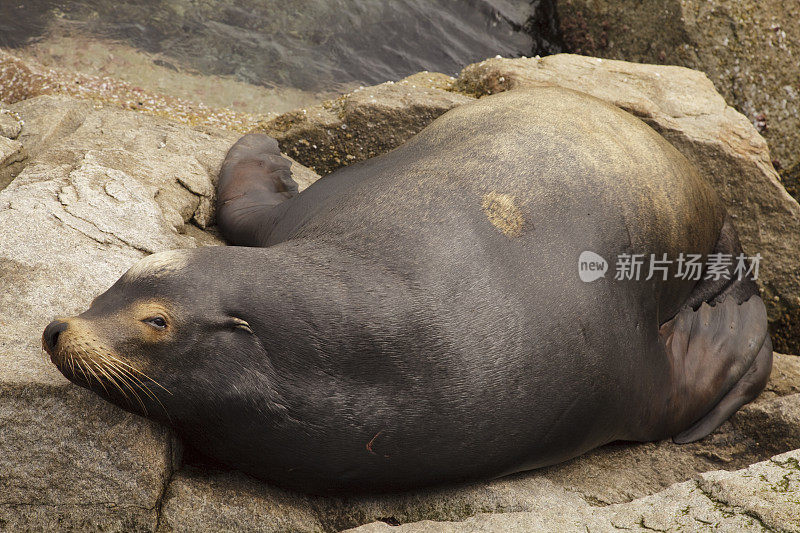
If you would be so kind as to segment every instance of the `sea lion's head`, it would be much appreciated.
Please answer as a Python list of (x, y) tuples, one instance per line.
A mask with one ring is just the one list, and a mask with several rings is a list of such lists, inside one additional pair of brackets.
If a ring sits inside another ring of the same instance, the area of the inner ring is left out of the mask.
[(63, 375), (71, 381), (96, 393), (105, 399), (127, 410), (175, 426), (176, 422), (192, 425), (192, 420), (202, 416), (209, 401), (222, 405), (234, 394), (232, 390), (240, 380), (247, 379), (242, 369), (254, 366), (254, 360), (263, 361), (265, 355), (245, 316), (241, 316), (232, 290), (224, 290), (229, 271), (222, 268), (225, 260), (208, 250), (176, 250), (152, 255), (138, 262), (109, 289), (94, 300), (88, 310), (74, 317), (55, 320), (45, 328), (42, 338), (43, 348)]

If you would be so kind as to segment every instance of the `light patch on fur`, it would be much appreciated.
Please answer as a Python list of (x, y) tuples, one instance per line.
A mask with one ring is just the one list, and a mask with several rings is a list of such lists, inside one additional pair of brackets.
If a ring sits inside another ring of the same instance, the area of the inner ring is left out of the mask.
[(156, 277), (170, 273), (178, 272), (185, 268), (188, 264), (188, 258), (185, 250), (176, 249), (157, 253), (144, 258), (137, 263), (127, 271), (123, 277), (128, 281), (150, 277)]
[(497, 228), (505, 235), (510, 238), (518, 237), (522, 232), (525, 221), (522, 212), (519, 207), (515, 205), (515, 197), (511, 195), (492, 191), (483, 196), (482, 208), (491, 224)]

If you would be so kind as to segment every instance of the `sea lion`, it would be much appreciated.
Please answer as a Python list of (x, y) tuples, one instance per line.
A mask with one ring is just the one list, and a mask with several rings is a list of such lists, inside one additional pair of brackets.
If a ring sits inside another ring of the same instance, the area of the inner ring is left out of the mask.
[(740, 254), (739, 241), (721, 203), (693, 167), (675, 148), (637, 118), (588, 95), (552, 87), (485, 97), (444, 114), (407, 143), (387, 154), (338, 170), (298, 194), (276, 141), (262, 135), (246, 135), (229, 151), (218, 182), (218, 224), (231, 247), (212, 247), (155, 254), (135, 265), (81, 315), (51, 323), (43, 333), (43, 345), (65, 377), (125, 409), (170, 425), (187, 443), (204, 454), (269, 482), (309, 492), (378, 491), (493, 477), (558, 463), (615, 440), (649, 441), (671, 437), (683, 443), (704, 437), (763, 389), (770, 371), (772, 354), (764, 307), (751, 274), (716, 278), (707, 267), (700, 280), (680, 278), (674, 263), (666, 273), (636, 280), (608, 274), (588, 283), (580, 280), (577, 261), (586, 250), (611, 262), (627, 253), (675, 260), (682, 254)]

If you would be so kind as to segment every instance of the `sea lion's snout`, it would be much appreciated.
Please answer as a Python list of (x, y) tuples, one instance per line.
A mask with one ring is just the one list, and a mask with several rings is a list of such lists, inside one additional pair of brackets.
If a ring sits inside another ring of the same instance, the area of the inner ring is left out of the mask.
[(56, 319), (49, 324), (45, 329), (42, 336), (42, 341), (43, 347), (47, 353), (53, 357), (57, 352), (57, 346), (60, 335), (68, 329), (69, 324), (66, 320)]
[[(144, 353), (141, 349), (145, 344), (152, 348), (167, 328), (166, 320), (147, 307), (138, 311), (144, 318), (129, 320), (120, 319), (118, 313), (102, 317), (88, 316), (88, 312), (81, 315), (52, 321), (45, 329), (42, 335), (42, 347), (49, 356), (52, 363), (67, 379), (98, 394), (109, 401), (132, 412), (146, 416), (155, 405), (166, 413), (162, 400), (164, 393), (169, 395), (169, 391), (160, 383), (144, 372), (141, 357), (130, 359), (129, 352), (140, 356)], [(126, 348), (124, 355), (119, 353), (116, 347), (122, 343)], [(130, 322), (129, 327), (125, 327), (125, 322)]]

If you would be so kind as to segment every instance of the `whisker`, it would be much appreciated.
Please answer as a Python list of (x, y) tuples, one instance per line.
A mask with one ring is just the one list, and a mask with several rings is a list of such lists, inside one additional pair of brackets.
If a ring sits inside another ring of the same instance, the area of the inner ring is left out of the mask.
[[(119, 374), (126, 378), (130, 383), (139, 388), (149, 397), (158, 403), (170, 421), (171, 419), (169, 413), (164, 405), (154, 392), (140, 379), (130, 371), (111, 360), (112, 359), (118, 361), (120, 360), (108, 354), (103, 354), (95, 350), (96, 355), (107, 365), (115, 370)], [(131, 365), (126, 365), (132, 368)]]
[(114, 377), (110, 375), (106, 366), (105, 362), (101, 361), (97, 364), (98, 371), (104, 378), (118, 390), (120, 390), (124, 395), (124, 391), (122, 390)]
[(68, 359), (68, 363), (70, 367), (71, 374), (74, 376), (75, 375), (75, 358), (73, 355), (69, 354), (67, 355)]
[(72, 359), (75, 364), (83, 377), (83, 379), (87, 381), (87, 384), (90, 380), (84, 368), (82, 359), (78, 358), (73, 355), (72, 354)]
[[(147, 383), (150, 382), (168, 394), (173, 395), (170, 391), (160, 383), (133, 365), (111, 354), (81, 343), (71, 344), (58, 351), (64, 356), (62, 365), (70, 369), (73, 376), (82, 378), (90, 388), (95, 380), (102, 387), (106, 394), (110, 395), (112, 390), (118, 391), (132, 407), (135, 399), (145, 416), (149, 413), (142, 395), (158, 404), (171, 421), (171, 417), (165, 406), (156, 393)], [(43, 362), (47, 361), (47, 355), (43, 342), (41, 350)]]
[(113, 369), (109, 368), (105, 370), (112, 382), (120, 392), (125, 398), (128, 403), (131, 404), (131, 400), (127, 393), (122, 387), (117, 378), (113, 374)]
[(147, 386), (137, 377), (128, 370), (112, 361), (105, 355), (95, 351), (98, 357), (106, 364), (113, 368), (118, 372), (123, 374), (130, 380), (136, 380), (131, 382), (138, 386), (143, 387), (143, 391), (150, 397), (157, 401), (157, 398)]
[(166, 392), (171, 395), (172, 393), (157, 381), (146, 374), (137, 368), (126, 362), (121, 360), (114, 356), (110, 354), (104, 354), (108, 357), (115, 362), (123, 366), (140, 375), (153, 383), (162, 389)]
[(119, 378), (120, 382), (129, 390), (138, 403), (146, 416), (148, 413), (147, 409), (142, 399), (129, 378), (123, 374), (116, 368), (109, 367), (109, 371), (110, 371)]
[[(106, 373), (110, 376), (113, 374), (119, 381), (115, 380), (115, 383), (119, 389), (123, 394), (130, 405), (132, 405), (131, 399), (125, 391), (120, 385), (125, 385), (125, 386), (137, 400), (144, 410), (144, 406), (141, 401), (141, 400), (135, 390), (131, 388), (129, 384), (125, 378), (118, 373), (114, 371), (114, 368), (109, 366), (104, 366)], [(91, 355), (87, 352), (84, 352), (87, 356)], [(97, 353), (94, 349), (93, 352)], [(112, 374), (108, 374), (109, 371)]]
[(94, 370), (93, 371), (94, 362), (89, 356), (90, 354), (82, 346), (78, 349), (87, 356), (84, 360), (87, 368), (92, 375), (103, 388), (108, 395), (108, 390), (106, 387), (104, 382)]
[(130, 380), (125, 376), (119, 373), (117, 369), (113, 367), (108, 367), (108, 370), (114, 374), (126, 388), (130, 391), (133, 396), (137, 401), (142, 409), (145, 415), (149, 414), (148, 413), (147, 409), (138, 393), (136, 391), (131, 385)]

